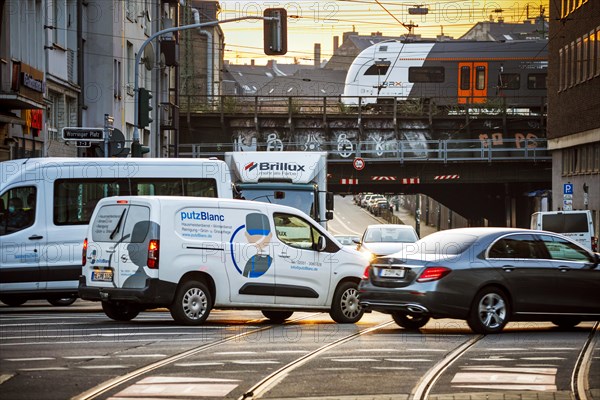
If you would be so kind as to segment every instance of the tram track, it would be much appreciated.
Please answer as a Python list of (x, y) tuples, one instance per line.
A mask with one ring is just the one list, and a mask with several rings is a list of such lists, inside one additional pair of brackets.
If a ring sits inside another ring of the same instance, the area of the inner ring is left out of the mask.
[(597, 321), (594, 325), (578, 356), (572, 376), (571, 381), (571, 390), (576, 400), (587, 400), (591, 398), (588, 396), (589, 382), (589, 373), (593, 357), (594, 349), (599, 336), (600, 328), (600, 321)]
[[(245, 331), (227, 338), (221, 339), (211, 343), (199, 346), (183, 352), (167, 357), (132, 371), (124, 375), (111, 379), (100, 384), (79, 395), (72, 397), (72, 400), (89, 400), (94, 399), (132, 380), (150, 372), (205, 351), (218, 346), (267, 330), (272, 329), (279, 325), (272, 325)], [(313, 317), (320, 313), (316, 313), (301, 317), (287, 320), (285, 324), (289, 324)]]

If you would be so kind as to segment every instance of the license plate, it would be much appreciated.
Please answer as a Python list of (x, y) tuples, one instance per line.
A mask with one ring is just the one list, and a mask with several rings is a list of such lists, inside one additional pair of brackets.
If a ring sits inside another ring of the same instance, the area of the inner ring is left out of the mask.
[(402, 278), (404, 278), (405, 274), (405, 270), (403, 269), (382, 269), (381, 272), (381, 277)]
[(108, 282), (112, 282), (113, 278), (113, 271), (111, 270), (95, 270), (92, 272), (91, 281)]

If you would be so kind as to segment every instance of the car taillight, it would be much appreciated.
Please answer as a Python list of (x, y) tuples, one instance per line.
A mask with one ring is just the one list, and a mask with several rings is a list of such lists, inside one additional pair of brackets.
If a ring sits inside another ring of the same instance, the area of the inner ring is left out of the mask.
[(594, 252), (598, 252), (598, 237), (592, 237), (591, 239), (591, 243), (592, 251)]
[(159, 265), (159, 240), (150, 240), (149, 244), (148, 245), (148, 253), (147, 264), (148, 268), (153, 269), (158, 269)]
[(86, 264), (87, 254), (88, 242), (87, 238), (85, 238), (83, 243), (82, 256), (82, 266), (83, 268)]
[(417, 282), (426, 282), (438, 280), (450, 273), (452, 271), (448, 268), (444, 267), (427, 267), (421, 274), (417, 280)]
[(365, 269), (363, 273), (362, 280), (368, 280), (369, 278), (370, 270), (371, 266), (369, 264)]

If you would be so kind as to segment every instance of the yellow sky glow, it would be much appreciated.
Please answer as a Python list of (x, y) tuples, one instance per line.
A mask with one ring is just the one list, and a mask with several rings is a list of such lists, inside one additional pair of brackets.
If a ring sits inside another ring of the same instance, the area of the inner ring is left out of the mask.
[[(339, 36), (341, 41), (344, 32), (355, 31), (363, 35), (379, 32), (387, 36), (398, 36), (409, 32), (401, 23), (419, 25), (415, 29), (415, 33), (427, 37), (434, 37), (442, 32), (446, 35), (458, 38), (477, 22), (503, 17), (506, 22), (521, 22), (526, 19), (529, 5), (529, 17), (534, 18), (540, 14), (540, 7), (544, 7), (546, 18), (549, 12), (548, 6), (549, 0), (516, 1), (512, 0), (439, 0), (431, 2), (421, 1), (367, 0), (330, 0), (324, 1), (306, 0), (284, 1), (242, 1), (227, 0), (220, 1), (221, 11), (219, 20), (244, 16), (262, 15), (264, 8), (283, 7), (288, 11), (288, 16), (298, 17), (288, 19), (288, 55), (276, 58), (281, 63), (291, 63), (295, 61), (312, 65), (314, 57), (314, 43), (321, 43), (322, 60), (329, 59), (333, 51), (333, 36)], [(262, 21), (244, 21), (220, 25), (225, 34), (225, 58), (237, 64), (249, 64), (251, 59), (262, 65), (271, 57), (265, 56), (262, 47)], [(409, 9), (421, 5), (429, 10), (428, 15), (409, 15)]]

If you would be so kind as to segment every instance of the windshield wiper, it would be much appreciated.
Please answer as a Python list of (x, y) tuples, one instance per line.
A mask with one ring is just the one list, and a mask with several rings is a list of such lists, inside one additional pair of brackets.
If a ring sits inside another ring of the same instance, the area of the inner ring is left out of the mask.
[(120, 229), (124, 216), (126, 209), (124, 209), (114, 229), (111, 233), (109, 237), (112, 240), (116, 234), (120, 231)]

